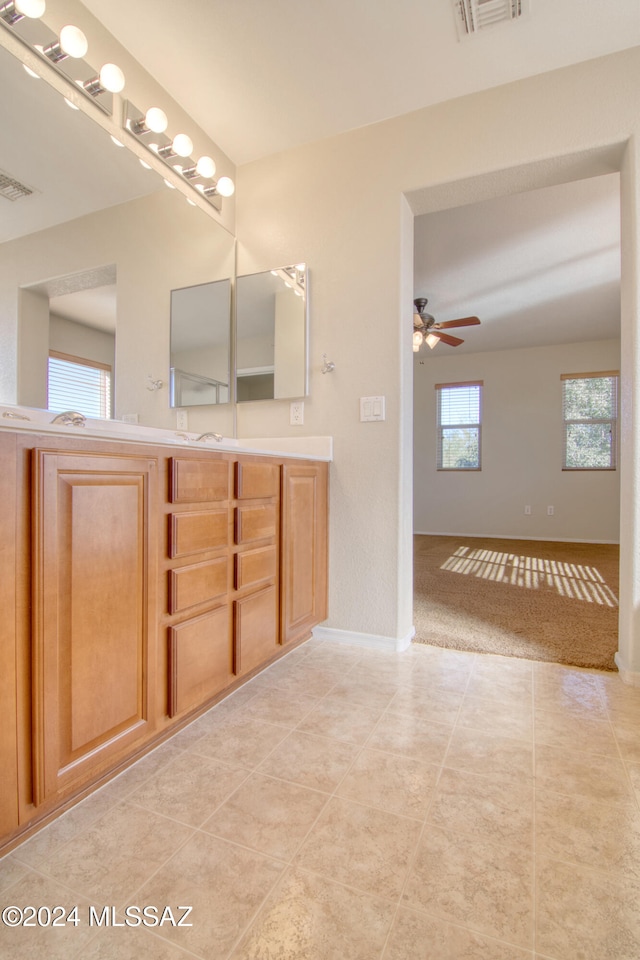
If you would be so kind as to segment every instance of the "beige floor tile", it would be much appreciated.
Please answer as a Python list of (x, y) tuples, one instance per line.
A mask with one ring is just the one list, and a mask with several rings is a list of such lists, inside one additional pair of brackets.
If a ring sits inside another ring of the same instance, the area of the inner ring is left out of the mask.
[(401, 908), (396, 917), (382, 960), (531, 960), (531, 953), (508, 944), (484, 937), (467, 929), (438, 919)]
[(640, 881), (640, 810), (634, 800), (612, 804), (584, 797), (564, 796), (539, 790), (536, 799), (536, 840), (538, 853), (548, 858), (586, 865)]
[(448, 690), (441, 687), (433, 687), (429, 688), (422, 684), (418, 685), (404, 685), (398, 690), (388, 706), (388, 712), (420, 717), (426, 720), (452, 724), (456, 721), (464, 695), (463, 690)]
[(640, 799), (640, 763), (627, 762), (625, 765), (633, 788), (638, 796), (639, 801)]
[(533, 744), (527, 741), (504, 737), (485, 731), (456, 725), (445, 761), (447, 767), (498, 778), (520, 781), (533, 776)]
[(602, 695), (607, 708), (613, 713), (623, 714), (631, 718), (640, 718), (640, 688), (623, 682), (617, 674), (613, 673), (602, 678), (601, 683)]
[(200, 826), (214, 811), (246, 779), (248, 772), (246, 768), (228, 765), (214, 759), (186, 752), (169, 764), (139, 787), (127, 800), (132, 803), (192, 826)]
[(441, 768), (434, 764), (427, 764), (412, 758), (364, 748), (336, 791), (337, 795), (401, 815), (424, 819)]
[(533, 662), (520, 658), (486, 654), (478, 654), (473, 666), (473, 677), (485, 677), (489, 679), (520, 679), (532, 682), (534, 671)]
[(164, 744), (131, 766), (121, 774), (109, 782), (108, 786), (110, 791), (117, 797), (122, 799), (127, 797), (145, 781), (181, 754), (181, 750), (175, 746), (169, 741)]
[(417, 664), (412, 671), (411, 677), (406, 680), (407, 684), (420, 689), (429, 690), (436, 688), (464, 693), (468, 686), (471, 673), (471, 664), (458, 664), (450, 665), (438, 659)]
[(282, 741), (258, 767), (259, 772), (293, 782), (309, 788), (331, 793), (340, 781), (353, 761), (359, 749), (358, 745), (350, 744), (315, 736), (299, 731), (293, 731), (286, 739)]
[[(159, 937), (151, 930), (142, 926), (138, 927), (104, 927), (98, 931), (78, 956), (78, 960), (189, 960), (189, 956), (179, 947)], [(117, 917), (118, 921), (122, 923), (122, 917)], [(177, 916), (181, 915), (178, 911)]]
[(310, 711), (318, 702), (317, 698), (302, 695), (290, 694), (283, 698), (281, 691), (276, 688), (269, 688), (258, 692), (246, 705), (243, 709), (243, 716), (291, 728), (295, 727)]
[(337, 797), (330, 800), (296, 857), (299, 866), (367, 893), (393, 899), (399, 896), (423, 825), (419, 821), (400, 817)]
[(520, 702), (514, 701), (488, 700), (477, 698), (467, 693), (463, 701), (458, 719), (458, 724), (464, 726), (522, 740), (531, 740), (533, 736), (533, 710), (530, 697), (526, 697)]
[(137, 903), (188, 905), (193, 907), (191, 928), (164, 927), (158, 932), (162, 937), (207, 960), (225, 958), (240, 937), (279, 878), (284, 868), (284, 864), (199, 831), (136, 894)]
[(340, 700), (333, 700), (328, 697), (318, 703), (298, 725), (298, 730), (355, 744), (364, 744), (378, 722), (382, 714), (382, 708), (363, 707), (360, 703), (346, 703)]
[(193, 753), (214, 758), (233, 765), (235, 764), (252, 768), (258, 765), (288, 734), (287, 728), (244, 717), (243, 713), (235, 717), (227, 717), (203, 738), (197, 741), (189, 750)]
[(0, 860), (0, 894), (27, 875), (29, 868), (11, 853)]
[(30, 839), (20, 845), (14, 852), (15, 858), (26, 864), (36, 867), (69, 842), (80, 836), (82, 832), (117, 804), (117, 792), (107, 785), (78, 804), (43, 828)]
[(259, 773), (253, 773), (204, 824), (202, 829), (207, 832), (250, 848), (264, 854), (284, 860), (289, 860), (309, 831), (327, 801), (327, 795), (289, 782), (272, 778)]
[(376, 677), (364, 677), (352, 672), (336, 684), (327, 695), (327, 699), (354, 704), (359, 704), (367, 708), (382, 711), (387, 707), (397, 692), (397, 685), (391, 681)]
[(192, 833), (192, 829), (177, 822), (132, 805), (125, 801), (113, 809), (83, 832), (73, 843), (67, 844), (40, 865), (40, 871), (97, 902), (119, 906), (127, 902), (139, 886), (161, 866)]
[(302, 693), (308, 696), (322, 697), (326, 696), (336, 683), (343, 679), (345, 671), (339, 664), (312, 664), (308, 660), (295, 666), (287, 676), (279, 677), (277, 681), (278, 686), (289, 693), (296, 694)]
[(549, 709), (539, 708), (535, 713), (535, 742), (578, 752), (592, 753), (618, 757), (618, 748), (611, 724), (608, 720), (595, 720), (564, 713), (558, 713)]
[(327, 879), (294, 868), (289, 870), (272, 894), (246, 936), (231, 956), (232, 960), (334, 960), (378, 960), (394, 913), (394, 904), (338, 885)]
[(536, 678), (534, 686), (534, 701), (536, 709), (544, 709), (568, 715), (596, 720), (607, 720), (608, 715), (598, 678), (591, 674), (568, 671), (555, 678)]
[[(42, 913), (41, 926), (36, 918), (28, 911), (28, 920), (35, 925), (11, 927), (0, 921), (0, 956), (5, 960), (66, 960), (72, 957), (81, 956), (88, 941), (95, 931), (89, 926), (89, 901), (66, 887), (63, 883), (51, 880), (36, 873), (30, 872), (11, 887), (9, 902), (3, 898), (2, 907), (15, 906), (24, 911), (26, 907), (63, 907), (65, 920), (76, 905), (78, 909), (76, 916), (80, 923), (66, 922), (61, 926), (50, 927), (47, 913)], [(57, 910), (54, 915), (58, 923), (64, 922)]]
[(444, 768), (437, 786), (427, 817), (428, 823), (463, 836), (518, 846), (522, 850), (532, 849), (533, 835), (534, 796), (533, 780), (525, 778), (508, 784), (503, 780), (452, 769)]
[(621, 754), (624, 760), (632, 762), (640, 762), (640, 713), (637, 718), (632, 718), (627, 715), (614, 714), (611, 714), (611, 722), (617, 743)]
[(428, 826), (407, 882), (403, 897), (406, 906), (420, 909), (440, 919), (467, 926), (479, 933), (528, 950), (533, 946), (533, 859), (530, 853), (516, 850), (512, 847), (471, 838)]
[(540, 744), (536, 748), (536, 780), (538, 787), (551, 792), (589, 797), (596, 800), (613, 801), (628, 800), (631, 796), (631, 788), (622, 762), (616, 758), (576, 752)]
[(467, 695), (487, 700), (499, 700), (505, 703), (515, 703), (532, 702), (533, 682), (531, 677), (504, 674), (478, 673), (474, 670), (471, 675), (466, 690)]
[(629, 881), (621, 881), (609, 874), (555, 861), (542, 861), (537, 878), (537, 931), (536, 948), (540, 954), (564, 960), (636, 960), (640, 955), (640, 884)]
[(451, 736), (452, 724), (434, 722), (420, 717), (387, 713), (384, 717), (367, 743), (368, 747), (392, 753), (396, 753), (429, 763), (442, 763)]

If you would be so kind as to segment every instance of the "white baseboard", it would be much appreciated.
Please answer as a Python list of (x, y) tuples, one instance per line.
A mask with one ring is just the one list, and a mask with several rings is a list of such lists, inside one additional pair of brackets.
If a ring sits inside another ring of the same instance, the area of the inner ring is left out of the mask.
[(414, 626), (405, 637), (395, 638), (381, 635), (369, 634), (320, 626), (316, 626), (312, 631), (314, 639), (326, 640), (393, 652), (402, 652), (409, 647), (415, 634)]
[(629, 668), (619, 651), (617, 651), (614, 656), (614, 660), (618, 669), (620, 677), (624, 682), (632, 686), (640, 687), (640, 671), (634, 671)]
[(427, 536), (463, 537), (471, 539), (496, 539), (549, 542), (569, 543), (601, 544), (606, 545), (619, 545), (619, 540), (605, 540), (583, 539), (531, 536), (504, 534), (492, 534), (449, 532), (421, 531), (414, 531), (414, 535)]

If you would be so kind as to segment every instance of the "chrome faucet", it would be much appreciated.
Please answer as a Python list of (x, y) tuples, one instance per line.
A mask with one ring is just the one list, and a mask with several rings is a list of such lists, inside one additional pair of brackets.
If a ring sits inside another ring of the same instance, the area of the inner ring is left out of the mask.
[(206, 441), (210, 439), (214, 440), (217, 442), (221, 442), (223, 439), (223, 435), (213, 432), (205, 432), (196, 438), (196, 441)]
[(80, 426), (85, 426), (86, 421), (84, 415), (78, 412), (72, 411), (66, 411), (56, 415), (50, 422), (53, 424), (59, 423), (67, 425)]

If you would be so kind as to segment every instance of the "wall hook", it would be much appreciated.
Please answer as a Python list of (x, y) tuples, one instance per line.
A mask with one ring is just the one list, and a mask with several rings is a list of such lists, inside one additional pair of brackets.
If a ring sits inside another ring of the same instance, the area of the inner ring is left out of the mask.
[(323, 363), (321, 371), (324, 374), (332, 372), (335, 368), (335, 362), (327, 360), (327, 354), (325, 353), (322, 355)]
[(155, 379), (149, 374), (146, 379), (146, 386), (149, 391), (156, 391), (161, 389), (164, 385), (164, 381), (161, 379)]

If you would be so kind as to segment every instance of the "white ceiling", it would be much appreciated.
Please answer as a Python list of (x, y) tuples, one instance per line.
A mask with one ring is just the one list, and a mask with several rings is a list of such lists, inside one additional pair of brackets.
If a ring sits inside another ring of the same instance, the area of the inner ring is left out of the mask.
[(640, 5), (637, 0), (531, 0), (531, 13), (525, 20), (497, 25), (459, 43), (451, 0), (249, 0), (191, 0), (187, 3), (165, 0), (83, 0), (85, 4), (237, 164), (457, 97), (640, 44)]
[(476, 314), (482, 325), (446, 331), (466, 341), (454, 348), (440, 343), (432, 352), (424, 345), (419, 354), (421, 359), (453, 352), (459, 353), (616, 338), (620, 336), (620, 214), (618, 173), (476, 203), (416, 217), (414, 240), (414, 295), (428, 297), (427, 310), (440, 322)]

